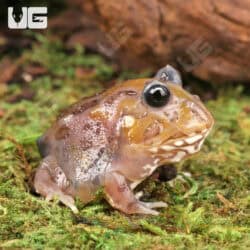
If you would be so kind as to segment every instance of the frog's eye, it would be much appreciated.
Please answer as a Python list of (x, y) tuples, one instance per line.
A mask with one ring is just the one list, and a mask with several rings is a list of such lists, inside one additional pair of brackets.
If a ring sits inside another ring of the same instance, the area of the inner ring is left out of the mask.
[(182, 81), (180, 73), (173, 67), (169, 65), (165, 66), (165, 67), (160, 69), (156, 74), (154, 78), (156, 78), (160, 80), (161, 81), (166, 82), (164, 81), (169, 81), (173, 83), (175, 83), (182, 86)]
[(144, 90), (144, 99), (147, 104), (152, 107), (161, 107), (165, 106), (168, 102), (170, 98), (170, 92), (166, 86), (156, 82), (155, 84), (153, 81), (153, 83), (147, 86)]

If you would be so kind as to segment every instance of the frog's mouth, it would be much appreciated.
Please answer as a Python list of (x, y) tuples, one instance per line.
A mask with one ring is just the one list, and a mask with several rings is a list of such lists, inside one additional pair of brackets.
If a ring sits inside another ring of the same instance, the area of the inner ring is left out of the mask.
[(178, 162), (185, 158), (198, 152), (201, 148), (202, 144), (203, 144), (205, 139), (208, 135), (209, 134), (211, 129), (207, 129), (199, 133), (194, 133), (188, 136), (176, 138), (170, 138), (166, 141), (156, 147), (151, 147), (150, 146), (149, 151), (153, 154), (154, 158), (158, 158), (161, 162), (161, 163), (172, 162), (170, 163)]

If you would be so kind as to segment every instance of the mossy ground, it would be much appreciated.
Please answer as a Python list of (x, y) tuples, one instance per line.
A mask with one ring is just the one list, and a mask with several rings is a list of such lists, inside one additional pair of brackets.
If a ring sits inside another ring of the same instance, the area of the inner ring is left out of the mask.
[[(163, 200), (169, 204), (168, 209), (162, 209), (159, 216), (143, 216), (139, 215), (127, 216), (113, 209), (102, 198), (85, 206), (77, 201), (80, 212), (77, 216), (56, 201), (48, 202), (29, 192), (27, 181), (30, 171), (38, 165), (40, 158), (35, 142), (36, 138), (48, 128), (60, 110), (81, 98), (95, 93), (103, 88), (102, 82), (119, 81), (128, 75), (123, 73), (115, 78), (112, 66), (108, 66), (100, 56), (87, 54), (79, 47), (67, 53), (59, 42), (50, 42), (42, 36), (37, 36), (32, 48), (22, 53), (21, 58), (22, 65), (38, 64), (46, 68), (47, 73), (27, 83), (13, 83), (0, 91), (1, 97), (0, 107), (5, 113), (0, 119), (1, 136), (0, 141), (0, 248), (7, 249), (19, 248), (42, 249), (153, 249), (250, 249), (250, 122), (250, 96), (245, 94), (242, 87), (230, 87), (219, 89), (217, 99), (207, 102), (208, 107), (214, 115), (216, 122), (215, 128), (207, 140), (201, 152), (192, 158), (178, 165), (179, 174), (177, 179), (169, 183), (150, 179), (141, 186), (145, 192), (144, 200)], [(35, 91), (34, 100), (22, 100), (15, 103), (9, 103), (8, 98), (21, 92), (25, 87)], [(84, 74), (75, 74), (77, 66), (82, 69)], [(189, 177), (182, 173), (191, 173)]]

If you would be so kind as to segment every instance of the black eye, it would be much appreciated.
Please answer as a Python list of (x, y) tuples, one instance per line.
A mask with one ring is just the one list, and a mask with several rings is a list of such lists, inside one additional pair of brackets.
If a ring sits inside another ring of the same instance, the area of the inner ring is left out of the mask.
[(153, 107), (162, 107), (168, 103), (170, 96), (170, 92), (166, 86), (161, 84), (154, 84), (147, 86), (144, 91), (144, 98), (147, 104)]

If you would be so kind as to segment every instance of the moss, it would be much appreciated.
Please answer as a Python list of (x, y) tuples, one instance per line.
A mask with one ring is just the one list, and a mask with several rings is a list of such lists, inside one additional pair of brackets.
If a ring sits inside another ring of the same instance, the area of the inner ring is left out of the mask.
[[(113, 209), (101, 198), (85, 206), (81, 202), (76, 201), (80, 212), (77, 216), (56, 201), (49, 203), (31, 193), (28, 188), (27, 181), (30, 170), (36, 167), (40, 160), (35, 143), (36, 138), (51, 124), (59, 110), (83, 97), (95, 93), (103, 88), (102, 81), (109, 81), (113, 75), (113, 70), (100, 56), (87, 54), (79, 46), (74, 52), (68, 53), (59, 42), (52, 42), (39, 35), (36, 41), (31, 49), (23, 52), (22, 57), (23, 66), (34, 63), (44, 66), (47, 71), (46, 75), (35, 78), (29, 83), (29, 87), (36, 93), (33, 101), (24, 100), (11, 104), (7, 102), (8, 98), (22, 91), (24, 85), (18, 82), (10, 85), (3, 99), (0, 104), (5, 113), (0, 120), (1, 134), (0, 155), (0, 248), (61, 249), (149, 249), (250, 249), (250, 195), (249, 191), (250, 185), (250, 117), (249, 113), (250, 97), (244, 93), (241, 87), (228, 87), (218, 91), (218, 98), (207, 103), (216, 120), (215, 129), (206, 142), (200, 153), (185, 162), (178, 164), (179, 174), (177, 178), (169, 183), (165, 183), (150, 179), (144, 182), (141, 186), (145, 192), (144, 200), (163, 200), (169, 204), (168, 209), (162, 209), (159, 216), (143, 216), (139, 215), (127, 216)], [(93, 71), (89, 78), (78, 78), (75, 72), (76, 66)], [(132, 74), (123, 71), (117, 79), (123, 79)], [(187, 171), (191, 176), (185, 174)]]

